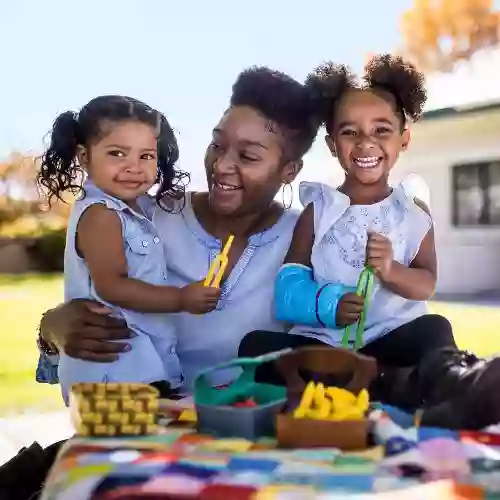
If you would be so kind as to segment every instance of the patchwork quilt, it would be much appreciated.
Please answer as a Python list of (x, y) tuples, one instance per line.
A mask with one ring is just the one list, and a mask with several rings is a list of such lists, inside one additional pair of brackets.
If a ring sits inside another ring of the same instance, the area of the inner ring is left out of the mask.
[(439, 429), (408, 426), (396, 414), (387, 410), (373, 412), (375, 445), (367, 450), (350, 454), (329, 448), (284, 450), (276, 448), (275, 441), (268, 439), (252, 442), (242, 439), (218, 439), (196, 433), (192, 423), (172, 422), (157, 435), (135, 438), (106, 439), (74, 438), (65, 445), (47, 481), (41, 500), (107, 500), (158, 499), (241, 500), (377, 499), (420, 500), (473, 499), (500, 499), (500, 434), (493, 432), (455, 432)]

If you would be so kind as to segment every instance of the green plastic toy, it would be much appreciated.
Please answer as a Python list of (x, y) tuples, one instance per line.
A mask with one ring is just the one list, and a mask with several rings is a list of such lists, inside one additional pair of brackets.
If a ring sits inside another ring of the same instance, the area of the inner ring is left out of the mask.
[[(369, 306), (370, 299), (372, 294), (374, 281), (374, 275), (373, 270), (369, 267), (365, 267), (365, 269), (361, 272), (355, 293), (359, 296), (365, 297), (364, 307), (357, 324), (355, 336), (354, 350), (357, 350), (363, 346), (363, 336), (366, 318), (366, 314)], [(351, 327), (354, 325), (347, 325), (342, 338), (342, 346), (346, 348), (350, 348), (351, 332)]]
[[(291, 348), (279, 351), (253, 358), (239, 358), (218, 365), (210, 368), (200, 373), (196, 378), (194, 382), (194, 400), (195, 404), (212, 406), (231, 405), (240, 401), (251, 398), (259, 405), (266, 404), (281, 400), (286, 397), (286, 388), (284, 387), (260, 383), (255, 382), (255, 372), (259, 365), (268, 362), (273, 361), (285, 354), (291, 352)], [(230, 368), (242, 368), (242, 374), (232, 383), (228, 387), (216, 388), (211, 385), (208, 375), (215, 371)]]

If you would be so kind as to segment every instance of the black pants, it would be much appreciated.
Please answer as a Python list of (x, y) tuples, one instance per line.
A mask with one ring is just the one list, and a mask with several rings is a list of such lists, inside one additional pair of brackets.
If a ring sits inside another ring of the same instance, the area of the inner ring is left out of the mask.
[[(442, 348), (457, 348), (454, 339), (451, 324), (447, 319), (439, 315), (428, 314), (420, 317), (399, 327), (391, 332), (361, 348), (359, 352), (365, 355), (375, 358), (380, 366), (384, 368), (393, 368), (417, 366), (426, 354)], [(242, 339), (239, 349), (239, 357), (253, 357), (288, 348), (296, 348), (313, 345), (327, 345), (316, 339), (283, 332), (255, 331), (248, 334)], [(283, 381), (280, 375), (276, 372), (272, 363), (268, 363), (259, 367), (256, 373), (257, 381), (281, 385)]]

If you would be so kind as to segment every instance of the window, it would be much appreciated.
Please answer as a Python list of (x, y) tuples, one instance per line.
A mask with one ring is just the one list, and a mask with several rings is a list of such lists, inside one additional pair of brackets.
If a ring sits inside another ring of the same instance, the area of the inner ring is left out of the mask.
[(453, 166), (452, 171), (453, 193), (452, 209), (453, 223), (456, 226), (500, 226), (500, 160), (494, 161)]

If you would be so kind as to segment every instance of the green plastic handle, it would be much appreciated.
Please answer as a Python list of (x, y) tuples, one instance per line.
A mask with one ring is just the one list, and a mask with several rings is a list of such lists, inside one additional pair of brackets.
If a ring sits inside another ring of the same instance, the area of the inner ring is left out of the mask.
[[(255, 372), (258, 366), (264, 363), (276, 360), (283, 355), (292, 351), (292, 349), (284, 349), (253, 358), (237, 358), (209, 368), (198, 374), (194, 382), (194, 397), (195, 403), (206, 404), (229, 404), (239, 397), (250, 395), (255, 386)], [(229, 368), (242, 368), (243, 372), (233, 383), (223, 389), (214, 388), (210, 383), (208, 375), (212, 372), (219, 370)]]
[[(372, 293), (374, 281), (374, 275), (373, 270), (369, 267), (367, 267), (361, 272), (355, 293), (365, 298), (363, 311), (362, 311), (356, 328), (354, 350), (357, 350), (363, 346), (363, 336), (367, 312)], [(351, 327), (354, 325), (347, 325), (342, 338), (342, 346), (348, 348), (350, 347), (351, 332)]]

